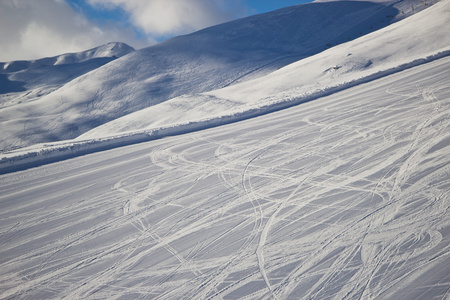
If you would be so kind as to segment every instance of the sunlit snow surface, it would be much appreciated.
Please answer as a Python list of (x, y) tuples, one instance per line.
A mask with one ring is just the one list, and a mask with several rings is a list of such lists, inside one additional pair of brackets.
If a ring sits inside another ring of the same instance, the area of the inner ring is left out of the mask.
[(444, 58), (405, 71), (282, 111), (238, 123), (85, 156), (0, 177), (0, 299), (31, 299), (206, 299), (210, 298), (283, 299), (448, 299), (450, 286), (450, 227), (449, 202), (450, 89), (449, 80), (450, 58)]
[(141, 130), (149, 131), (166, 126), (175, 126), (181, 123), (193, 122), (208, 119), (212, 121), (228, 116), (262, 113), (271, 107), (286, 106), (322, 96), (408, 68), (450, 54), (450, 2), (442, 1), (427, 9), (389, 26), (362, 37), (300, 60), (264, 76), (235, 85), (201, 94), (189, 93), (113, 120), (95, 128), (77, 137), (78, 140), (93, 139)]
[[(249, 40), (231, 23), (172, 40), (163, 45), (132, 53), (71, 81), (55, 90), (39, 87), (20, 101), (2, 109), (2, 139), (13, 146), (47, 142), (2, 154), (0, 166), (0, 180), (0, 299), (417, 299), (448, 299), (450, 295), (450, 116), (449, 1), (444, 0), (423, 11), (387, 27), (315, 55), (311, 49), (294, 54), (308, 57), (265, 76), (283, 58), (296, 59), (291, 52), (260, 53), (245, 65), (246, 57), (233, 55), (256, 41), (278, 48), (291, 45), (288, 32), (284, 32), (283, 43), (265, 43), (272, 39), (256, 39), (273, 23), (260, 22), (264, 16), (237, 22), (245, 28), (252, 20), (254, 36)], [(207, 45), (212, 32), (217, 44), (201, 52), (183, 51)], [(367, 23), (352, 19), (357, 13), (345, 15), (353, 30)], [(277, 19), (289, 9), (276, 12), (275, 24), (288, 24), (288, 18)], [(397, 2), (397, 9), (409, 8), (421, 1)], [(145, 143), (94, 153), (99, 150), (152, 139)], [(116, 118), (149, 105), (154, 106), (116, 120)], [(226, 49), (227, 39), (234, 40), (237, 49)], [(156, 58), (156, 54), (171, 48), (173, 54)], [(346, 1), (341, 8), (346, 13), (354, 5)], [(55, 141), (75, 137), (75, 133), (86, 133), (75, 140)], [(48, 165), (49, 160), (77, 157)], [(23, 136), (27, 139), (25, 144), (14, 144)], [(22, 86), (12, 84), (10, 94)], [(61, 85), (66, 77), (55, 77)], [(221, 38), (216, 32), (230, 34)], [(315, 37), (308, 40), (317, 46)]]
[[(188, 35), (176, 37), (153, 46), (133, 52), (118, 59), (108, 58), (86, 59), (118, 53), (127, 54), (127, 47), (112, 49), (107, 45), (94, 50), (57, 57), (57, 65), (50, 68), (25, 69), (17, 72), (25, 62), (0, 63), (0, 154), (39, 143), (53, 142), (75, 138), (93, 129), (97, 132), (90, 132), (89, 136), (99, 137), (97, 129), (102, 124), (107, 125), (99, 132), (110, 134), (157, 125), (169, 125), (174, 123), (165, 113), (152, 114), (144, 118), (145, 122), (136, 121), (132, 126), (127, 122), (113, 125), (106, 123), (150, 107), (161, 112), (161, 104), (170, 101), (167, 105), (162, 105), (162, 110), (179, 106), (172, 99), (176, 97), (211, 91), (261, 77), (291, 63), (321, 52), (333, 46), (359, 40), (360, 36), (388, 27), (388, 22), (400, 23), (425, 8), (430, 7), (434, 13), (431, 20), (427, 12), (419, 21), (407, 26), (409, 31), (400, 32), (401, 41), (392, 38), (392, 34), (386, 34), (388, 38), (376, 41), (377, 48), (371, 48), (373, 44), (367, 44), (364, 50), (371, 49), (369, 54), (377, 52), (383, 55), (374, 58), (373, 64), (368, 72), (392, 67), (416, 57), (421, 58), (449, 48), (449, 7), (436, 0), (406, 0), (396, 2), (380, 1), (376, 3), (364, 1), (347, 1), (312, 3), (284, 8), (267, 14), (257, 15), (208, 28)], [(192, 100), (183, 101), (182, 113), (170, 113), (185, 120), (205, 117), (205, 111), (223, 111), (221, 104), (207, 103), (197, 98), (193, 109), (185, 106)], [(372, 55), (356, 56), (352, 49), (355, 60), (340, 71), (353, 72), (365, 66)], [(334, 55), (333, 60), (324, 59), (325, 67), (316, 66), (316, 71), (322, 72), (343, 61), (342, 57)], [(68, 67), (68, 63), (85, 61)], [(393, 55), (388, 51), (396, 47)], [(309, 79), (317, 79), (317, 73)], [(227, 102), (224, 110), (230, 110)], [(410, 45), (411, 39), (416, 45)]]

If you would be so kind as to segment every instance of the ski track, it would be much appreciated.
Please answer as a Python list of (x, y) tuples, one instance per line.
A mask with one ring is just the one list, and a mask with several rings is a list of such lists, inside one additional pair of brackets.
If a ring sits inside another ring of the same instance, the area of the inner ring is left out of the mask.
[(0, 299), (32, 299), (70, 298), (77, 299), (341, 299), (447, 299), (450, 291), (450, 231), (449, 206), (450, 167), (448, 156), (450, 117), (450, 85), (442, 70), (450, 68), (450, 58), (440, 62), (427, 64), (326, 97), (278, 112), (238, 123), (89, 155), (20, 172), (0, 176)]

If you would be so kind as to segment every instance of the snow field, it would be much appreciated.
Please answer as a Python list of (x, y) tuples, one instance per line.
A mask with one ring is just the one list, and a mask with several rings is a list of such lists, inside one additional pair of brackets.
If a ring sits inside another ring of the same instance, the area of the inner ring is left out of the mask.
[[(407, 18), (409, 7), (422, 1), (413, 0), (381, 5), (352, 2), (322, 4), (328, 9), (317, 10), (317, 3), (303, 8), (297, 7), (218, 26), (124, 56), (62, 86), (38, 83), (27, 92), (1, 96), (0, 129), (17, 139), (10, 144), (30, 147), (2, 153), (0, 165), (0, 299), (404, 299), (446, 299), (450, 297), (450, 175), (449, 162), (450, 132), (449, 35), (450, 1), (446, 0)], [(319, 53), (328, 42), (348, 36), (395, 10), (406, 10), (393, 25)], [(322, 15), (324, 26), (289, 34), (301, 21), (310, 29)], [(56, 82), (86, 69), (87, 65), (76, 64)], [(289, 28), (276, 39), (268, 28)], [(149, 106), (153, 106), (118, 119), (123, 114)], [(306, 17), (289, 22), (292, 13)], [(192, 46), (205, 47), (204, 51), (187, 51)], [(32, 73), (18, 71), (23, 78), (33, 78)], [(250, 29), (254, 38), (243, 43)], [(266, 45), (263, 51), (244, 51)], [(321, 40), (307, 38), (309, 34), (320, 36)], [(24, 67), (19, 62), (6, 68)], [(92, 50), (89, 55), (107, 55)], [(86, 133), (73, 140), (74, 133)], [(2, 76), (1, 83), (12, 79)], [(75, 58), (83, 61), (84, 53)]]
[(11, 174), (0, 176), (0, 298), (18, 298), (49, 299), (56, 298), (119, 299), (147, 297), (161, 299), (237, 299), (444, 299), (450, 290), (449, 169), (448, 165), (450, 94), (448, 75), (450, 61), (447, 57), (281, 111), (228, 125), (92, 154)]

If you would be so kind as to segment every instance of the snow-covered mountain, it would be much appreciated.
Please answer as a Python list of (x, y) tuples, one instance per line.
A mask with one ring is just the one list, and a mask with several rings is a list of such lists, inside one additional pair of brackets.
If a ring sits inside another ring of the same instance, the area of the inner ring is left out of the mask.
[[(83, 69), (83, 64), (103, 59), (111, 61), (67, 82), (60, 81), (52, 91), (44, 79), (38, 84), (21, 85), (26, 91), (11, 91), (0, 96), (23, 103), (5, 103), (0, 110), (1, 135), (15, 140), (6, 147), (33, 145), (0, 155), (0, 299), (427, 299), (448, 299), (450, 295), (450, 0), (433, 1), (366, 2), (352, 1), (316, 2), (220, 25), (145, 49), (134, 51), (114, 60), (102, 58), (85, 60), (80, 54), (76, 63), (57, 65), (54, 59), (49, 68), (64, 66)], [(338, 45), (327, 42), (341, 34), (347, 41)], [(1, 78), (11, 85), (14, 71)], [(30, 95), (40, 89), (48, 91), (47, 95)], [(314, 19), (324, 20), (323, 26)]]
[[(39, 122), (35, 124), (36, 119), (61, 119), (61, 117), (50, 111), (41, 110), (29, 111), (37, 102), (40, 107), (46, 106), (45, 101), (41, 101), (46, 96), (72, 80), (80, 76), (98, 68), (116, 59), (134, 51), (133, 48), (123, 43), (110, 43), (85, 51), (77, 53), (70, 53), (57, 56), (30, 61), (14, 61), (0, 64), (0, 130), (2, 134), (0, 138), (1, 150), (11, 149), (38, 142), (55, 139), (44, 125), (41, 129), (35, 128), (27, 133), (27, 126), (41, 126)], [(40, 137), (39, 132), (43, 133), (47, 138)]]
[(450, 53), (450, 3), (442, 2), (426, 11), (412, 16), (390, 26), (320, 53), (298, 61), (265, 76), (239, 84), (210, 92), (191, 95), (184, 95), (111, 121), (80, 136), (80, 139), (104, 137), (139, 130), (146, 130), (209, 119), (212, 124), (215, 118), (220, 122), (221, 116), (234, 116), (257, 110), (263, 111), (274, 107), (291, 105), (354, 85), (401, 70)]
[[(406, 0), (398, 2), (366, 2), (358, 1), (320, 2), (290, 7), (269, 13), (255, 16), (212, 27), (189, 35), (177, 37), (154, 46), (134, 52), (99, 68), (90, 60), (89, 66), (81, 65), (78, 74), (71, 74), (76, 68), (57, 70), (56, 74), (45, 69), (37, 71), (14, 73), (8, 79), (15, 83), (13, 91), (20, 91), (22, 81), (34, 88), (15, 95), (9, 94), (1, 99), (3, 106), (0, 111), (1, 129), (3, 133), (0, 147), (3, 151), (42, 142), (56, 141), (74, 138), (100, 125), (133, 112), (153, 106), (178, 96), (213, 90), (265, 75), (295, 61), (318, 53), (337, 44), (344, 43), (386, 26), (424, 8), (419, 0)], [(65, 55), (51, 59), (52, 63), (67, 62), (86, 57), (102, 51), (89, 51), (81, 55)], [(50, 89), (43, 84), (47, 79), (35, 80), (36, 74), (50, 74), (59, 85)], [(3, 65), (9, 69), (21, 62)], [(60, 88), (61, 82), (74, 79)], [(78, 75), (91, 70), (83, 76)]]
[(79, 76), (99, 67), (112, 60), (130, 53), (134, 51), (133, 48), (123, 43), (109, 43), (86, 51), (75, 53), (68, 53), (57, 56), (30, 61), (15, 61), (4, 63), (0, 63), (0, 72), (2, 80), (0, 87), (0, 94), (19, 92), (17, 91), (29, 91), (40, 87), (45, 88), (52, 86), (60, 86)]

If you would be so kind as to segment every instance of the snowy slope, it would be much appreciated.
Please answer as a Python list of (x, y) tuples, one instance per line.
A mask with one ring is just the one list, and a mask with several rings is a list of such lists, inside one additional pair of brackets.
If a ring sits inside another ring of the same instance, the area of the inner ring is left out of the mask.
[[(124, 110), (122, 99), (133, 106), (143, 99), (155, 102), (153, 107), (106, 124), (74, 140), (35, 145), (3, 155), (0, 164), (0, 299), (308, 299), (321, 300), (364, 299), (441, 300), (450, 298), (450, 63), (449, 48), (450, 0), (444, 0), (429, 8), (378, 31), (297, 61), (267, 75), (268, 68), (250, 81), (248, 77), (227, 87), (202, 93), (187, 85), (188, 71), (196, 85), (203, 76), (217, 74), (208, 69), (221, 61), (205, 55), (200, 59), (185, 59), (193, 44), (172, 57), (172, 69), (165, 69), (174, 79), (146, 77), (160, 66), (170, 66), (162, 58), (144, 61), (136, 59), (168, 48), (163, 45), (134, 52), (80, 77), (26, 107), (41, 110), (41, 119), (55, 118), (54, 123), (32, 121), (43, 137), (51, 127), (54, 140), (60, 139), (58, 125), (65, 122), (84, 129), (97, 125), (103, 113), (113, 117), (108, 104)], [(222, 69), (239, 79), (243, 74), (231, 74), (243, 60), (225, 55), (233, 52), (228, 48), (214, 48), (229, 60)], [(32, 120), (27, 113), (1, 108), (3, 121), (13, 116), (22, 127)], [(166, 99), (161, 96), (169, 88), (192, 89), (189, 95)], [(187, 41), (221, 26), (166, 42)], [(152, 87), (162, 98), (148, 98)], [(92, 102), (87, 101), (96, 88), (98, 97)], [(205, 84), (213, 86), (214, 79), (203, 77)], [(82, 114), (95, 115), (97, 119), (82, 118)], [(243, 38), (235, 45), (244, 47)], [(19, 123), (21, 113), (26, 123)], [(59, 114), (56, 105), (65, 113)]]
[[(185, 36), (180, 36), (157, 45), (133, 53), (77, 78), (59, 89), (45, 96), (32, 98), (34, 101), (25, 103), (16, 98), (15, 104), (0, 110), (1, 129), (3, 133), (0, 149), (6, 150), (39, 142), (55, 141), (73, 138), (93, 128), (122, 116), (160, 103), (178, 96), (212, 90), (234, 84), (264, 75), (290, 63), (322, 51), (337, 44), (349, 41), (376, 30), (417, 11), (424, 7), (416, 4), (422, 1), (406, 0), (402, 2), (373, 2), (352, 1), (313, 3), (291, 7), (265, 14), (251, 17), (216, 26)], [(403, 2), (413, 4), (417, 8), (403, 11), (398, 8)], [(70, 61), (70, 57), (63, 60)]]
[[(124, 43), (109, 43), (86, 51), (76, 53), (72, 53), (31, 61), (16, 61), (4, 63), (0, 63), (0, 132), (0, 149), (5, 149), (19, 147), (39, 139), (25, 129), (33, 123), (33, 119), (45, 117), (46, 112), (38, 113), (39, 109), (31, 115), (22, 113), (35, 103), (41, 103), (41, 99), (46, 95), (56, 90), (71, 80), (100, 67), (135, 50)], [(49, 114), (47, 118), (55, 118), (54, 114)], [(36, 132), (42, 129), (35, 128)]]
[(264, 112), (273, 106), (278, 107), (291, 105), (342, 89), (440, 57), (450, 54), (450, 1), (443, 1), (430, 8), (383, 29), (294, 63), (263, 77), (218, 90), (198, 95), (185, 95), (123, 117), (96, 128), (80, 136), (79, 139), (91, 139), (139, 130), (148, 130), (206, 119), (216, 119), (221, 122), (221, 116), (241, 115), (248, 111), (253, 115), (259, 111)]
[(2, 80), (0, 87), (1, 94), (30, 90), (41, 86), (45, 87), (48, 86), (61, 85), (76, 77), (80, 76), (111, 61), (115, 58), (121, 57), (134, 51), (133, 48), (123, 43), (109, 43), (86, 51), (75, 53), (68, 53), (57, 56), (30, 61), (15, 61), (4, 63), (0, 63), (0, 73)]
[(84, 156), (0, 177), (0, 299), (330, 299), (392, 299), (413, 300), (448, 299), (450, 288), (450, 174), (449, 170), (450, 124), (450, 89), (449, 80), (450, 58), (446, 57), (285, 110), (229, 125)]

